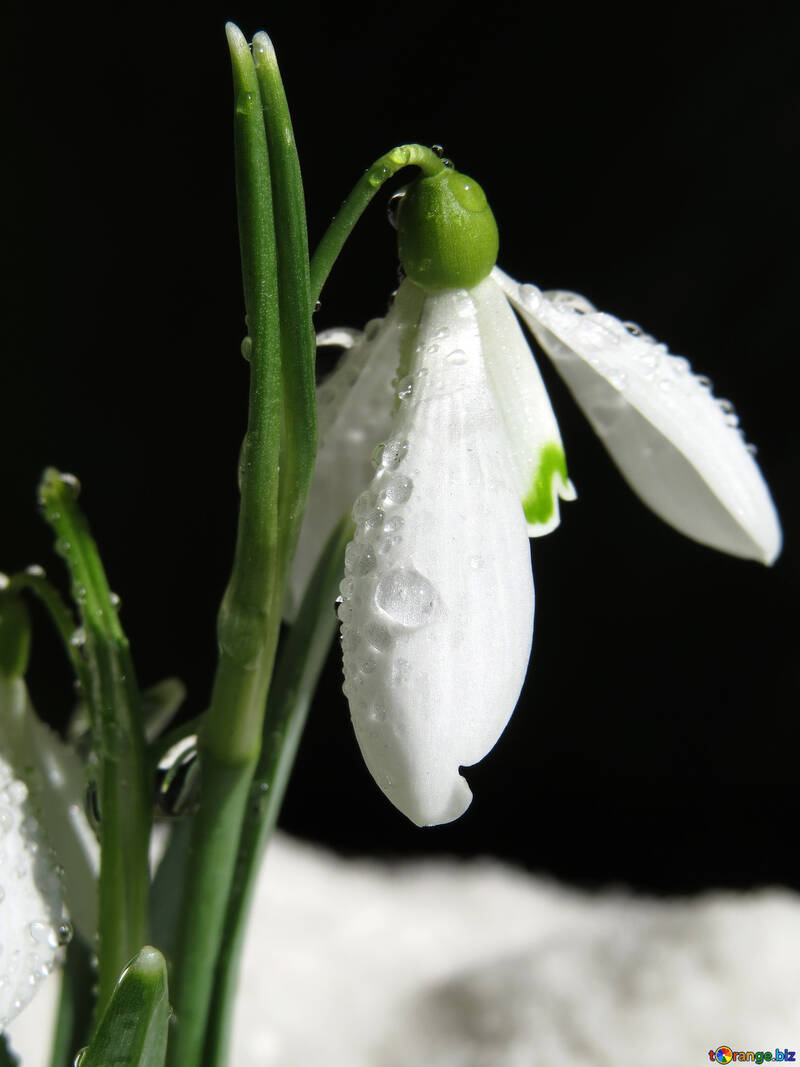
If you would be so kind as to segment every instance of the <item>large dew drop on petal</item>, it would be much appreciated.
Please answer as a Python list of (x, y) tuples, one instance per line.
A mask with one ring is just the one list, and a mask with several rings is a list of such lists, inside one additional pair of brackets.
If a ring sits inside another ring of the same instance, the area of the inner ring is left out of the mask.
[(43, 980), (52, 971), (59, 946), (69, 935), (69, 927), (63, 923), (60, 878), (49, 846), (43, 836), (29, 798), (26, 785), (14, 776), (11, 766), (0, 755), (0, 947), (0, 1027), (7, 1025), (31, 1000)]
[(576, 294), (563, 292), (542, 293), (533, 286), (519, 286), (498, 269), (493, 273), (558, 370), (629, 484), (655, 513), (694, 540), (741, 557), (772, 563), (782, 547), (780, 525), (769, 491), (738, 426), (738, 420), (729, 403), (715, 398), (706, 379), (695, 376), (686, 360), (672, 355), (633, 325), (596, 311), (590, 303)]
[(478, 762), (493, 747), (515, 707), (528, 665), (533, 627), (533, 588), (526, 526), (506, 434), (486, 377), (475, 303), (465, 291), (453, 290), (426, 297), (409, 371), (398, 384), (400, 402), (373, 479), (352, 510), (358, 531), (347, 552), (340, 611), (346, 692), (359, 745), (373, 777), (390, 800), (417, 825), (443, 824), (462, 815), (472, 795), (458, 767)]

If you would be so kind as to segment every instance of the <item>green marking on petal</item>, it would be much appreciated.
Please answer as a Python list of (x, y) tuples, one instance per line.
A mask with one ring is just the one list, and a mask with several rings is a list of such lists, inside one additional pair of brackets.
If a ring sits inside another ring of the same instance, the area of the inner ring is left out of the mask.
[(560, 444), (549, 443), (542, 448), (539, 458), (539, 464), (534, 475), (530, 492), (523, 498), (523, 508), (527, 521), (531, 524), (541, 524), (550, 520), (554, 512), (556, 494), (553, 488), (553, 477), (558, 474), (565, 486), (568, 480), (565, 454)]

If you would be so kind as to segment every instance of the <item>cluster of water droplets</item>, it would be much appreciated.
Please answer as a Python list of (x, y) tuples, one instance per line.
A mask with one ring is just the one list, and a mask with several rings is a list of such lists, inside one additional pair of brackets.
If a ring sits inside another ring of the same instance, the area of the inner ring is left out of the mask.
[(8, 1024), (29, 1002), (42, 982), (53, 969), (59, 948), (70, 940), (73, 928), (62, 916), (62, 874), (42, 833), (30, 800), (27, 786), (15, 776), (10, 766), (0, 756), (0, 1028)]
[[(402, 430), (406, 419), (395, 417), (396, 433), (373, 451), (372, 464), (376, 472), (370, 485), (357, 499), (351, 512), (357, 531), (345, 554), (345, 576), (341, 583), (338, 612), (342, 625), (342, 641), (345, 676), (344, 690), (355, 716), (360, 714), (376, 724), (385, 720), (388, 695), (383, 687), (402, 683), (410, 676), (411, 664), (396, 652), (403, 637), (428, 625), (436, 616), (440, 598), (432, 582), (409, 563), (404, 551), (407, 506), (414, 492), (414, 481), (407, 469), (409, 443)], [(398, 404), (402, 407), (416, 402), (415, 388), (428, 372), (423, 368), (394, 382)]]
[[(545, 304), (570, 320), (570, 327), (577, 330), (574, 336), (594, 352), (587, 357), (587, 362), (617, 390), (624, 391), (633, 376), (657, 384), (659, 391), (669, 398), (708, 399), (703, 408), (739, 434), (751, 454), (756, 454), (755, 446), (747, 443), (739, 424), (739, 418), (731, 401), (714, 397), (712, 381), (707, 376), (694, 374), (687, 358), (671, 354), (666, 343), (657, 341), (634, 322), (620, 320), (608, 313), (598, 312), (590, 302), (578, 294), (565, 291), (542, 292), (532, 285), (522, 285), (519, 295), (525, 308), (537, 317), (541, 316)], [(614, 351), (627, 362), (627, 369), (616, 362), (612, 365), (602, 354)]]

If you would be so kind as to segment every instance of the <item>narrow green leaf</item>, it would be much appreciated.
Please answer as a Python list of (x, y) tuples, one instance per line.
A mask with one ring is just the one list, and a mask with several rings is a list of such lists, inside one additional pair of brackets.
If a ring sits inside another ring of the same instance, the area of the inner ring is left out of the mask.
[(288, 567), (300, 525), (316, 456), (315, 336), (311, 317), (309, 264), (306, 216), (302, 179), (290, 114), (272, 42), (264, 31), (253, 38), (252, 53), (260, 90), (269, 152), (277, 250), (280, 319), (284, 433), (281, 455), (279, 499), (279, 528), (281, 532), (282, 572)]
[(234, 140), (242, 270), (249, 335), (250, 384), (247, 428), (241, 462), (241, 500), (233, 569), (218, 616), (217, 633), (220, 656), (203, 742), (222, 761), (250, 760), (260, 743), (264, 706), (279, 627), (280, 577), (278, 519), (278, 495), (281, 418), (280, 323), (278, 301), (277, 265), (269, 157), (258, 84), (249, 47), (238, 28), (229, 23), (227, 29), (234, 79)]
[(110, 591), (97, 548), (77, 501), (78, 481), (51, 468), (44, 472), (39, 492), (44, 516), (56, 534), (56, 550), (64, 557), (71, 576), (73, 597), (81, 617), (80, 645), (86, 657), (85, 695), (90, 711), (93, 749), (97, 759), (97, 790), (100, 810), (101, 864), (99, 888), (99, 947), (98, 1008), (101, 1012), (126, 961), (130, 959), (147, 938), (148, 850), (152, 805), (141, 716), (140, 697), (128, 643), (118, 618), (115, 599)]
[(23, 676), (27, 667), (30, 646), (31, 628), (29, 612), (22, 598), (12, 593), (0, 591), (0, 675), (9, 678), (18, 678)]
[(45, 607), (60, 637), (75, 674), (84, 692), (88, 689), (88, 675), (84, 658), (78, 644), (75, 640), (76, 628), (75, 618), (59, 592), (46, 576), (44, 570), (38, 566), (32, 566), (21, 572), (10, 576), (7, 588), (9, 592), (18, 592), (28, 590), (34, 593)]
[(164, 1067), (167, 1044), (170, 1012), (169, 1008), (166, 963), (162, 954), (155, 948), (144, 946), (122, 972), (93, 1040), (77, 1059), (78, 1067)]

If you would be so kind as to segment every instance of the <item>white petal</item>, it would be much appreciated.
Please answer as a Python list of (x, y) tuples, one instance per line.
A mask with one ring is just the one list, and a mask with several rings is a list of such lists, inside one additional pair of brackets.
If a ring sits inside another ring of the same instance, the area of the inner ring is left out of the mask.
[[(61, 883), (56, 865), (41, 829), (27, 787), (5, 755), (0, 755), (0, 870), (2, 874), (2, 893), (0, 901), (0, 1027), (4, 1026), (24, 1008), (34, 995), (44, 978), (52, 971), (59, 943), (62, 918)], [(24, 681), (1, 678), (0, 683), (0, 703), (5, 714), (9, 700), (17, 700), (17, 690), (24, 687)]]
[(346, 691), (359, 744), (370, 771), (388, 798), (418, 826), (453, 821), (470, 805), (471, 793), (458, 768), (478, 761), (493, 747), (514, 709), (526, 673), (533, 628), (533, 587), (526, 527), (505, 432), (487, 381), (474, 302), (464, 290), (454, 290), (426, 296), (410, 376), (400, 383), (401, 402), (377, 475), (353, 508), (358, 532), (348, 549), (341, 610)]
[(563, 447), (557, 423), (544, 384), (529, 346), (504, 293), (491, 275), (470, 292), (478, 311), (479, 325), (489, 380), (505, 427), (518, 477), (518, 488), (528, 524), (529, 536), (538, 536), (551, 532), (560, 522), (558, 499), (575, 500), (575, 488), (568, 479)]
[(633, 326), (596, 310), (583, 298), (571, 293), (542, 294), (534, 286), (520, 286), (498, 271), (499, 282), (559, 371), (611, 455), (634, 490), (655, 513), (694, 540), (738, 556), (773, 563), (781, 548), (781, 527), (768, 488), (744, 440), (730, 405), (713, 397), (706, 379), (695, 377), (687, 361), (674, 355)]
[(0, 677), (0, 705), (2, 709), (2, 747), (4, 755), (17, 777), (25, 779), (39, 821), (50, 842), (58, 849), (58, 861), (63, 870), (64, 889), (71, 918), (86, 940), (93, 943), (97, 930), (97, 878), (99, 870), (99, 844), (88, 823), (85, 812), (86, 776), (82, 762), (72, 748), (63, 742), (53, 730), (39, 719), (32, 705), (24, 681), (20, 679), (11, 680)]
[(374, 447), (388, 435), (395, 395), (393, 386), (407, 335), (416, 327), (422, 303), (422, 290), (407, 281), (401, 287), (385, 320), (372, 320), (360, 340), (352, 330), (326, 331), (321, 337), (323, 344), (335, 344), (355, 340), (334, 371), (318, 388), (319, 436), (318, 453), (302, 527), (288, 585), (284, 611), (287, 621), (293, 620), (319, 555), (333, 530), (359, 493), (368, 485), (374, 473), (371, 458)]

